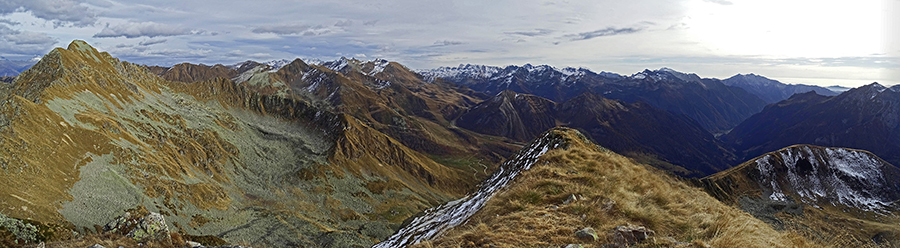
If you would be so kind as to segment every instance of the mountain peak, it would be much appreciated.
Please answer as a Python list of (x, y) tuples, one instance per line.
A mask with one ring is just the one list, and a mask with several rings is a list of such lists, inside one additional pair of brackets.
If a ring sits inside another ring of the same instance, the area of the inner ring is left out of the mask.
[(96, 62), (101, 63), (105, 60), (112, 59), (112, 58), (109, 54), (104, 52), (102, 53), (90, 45), (86, 42), (82, 40), (73, 40), (68, 46), (66, 50), (73, 53), (70, 54), (77, 56), (81, 59), (87, 60), (88, 59), (92, 59)]

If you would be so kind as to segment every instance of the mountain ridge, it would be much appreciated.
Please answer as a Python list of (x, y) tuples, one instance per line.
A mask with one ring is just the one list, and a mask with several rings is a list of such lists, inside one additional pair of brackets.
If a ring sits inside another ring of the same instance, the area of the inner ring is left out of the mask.
[(466, 65), (454, 68), (444, 67), (428, 71), (420, 71), (426, 79), (443, 77), (443, 79), (489, 95), (508, 89), (518, 93), (532, 94), (560, 102), (573, 98), (585, 92), (590, 92), (612, 99), (622, 100), (629, 103), (642, 101), (661, 109), (690, 117), (712, 132), (717, 133), (730, 129), (766, 105), (764, 101), (742, 89), (725, 85), (717, 79), (703, 79), (694, 74), (681, 73), (667, 68), (654, 71), (647, 70), (628, 76), (602, 72), (598, 74), (583, 68), (568, 68), (560, 69), (545, 65), (535, 66), (529, 64), (524, 66), (508, 66), (503, 68), (486, 66)]

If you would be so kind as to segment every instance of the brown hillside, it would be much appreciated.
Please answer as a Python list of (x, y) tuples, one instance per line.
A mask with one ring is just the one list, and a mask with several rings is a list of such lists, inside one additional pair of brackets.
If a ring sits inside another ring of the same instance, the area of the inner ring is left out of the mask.
[[(570, 244), (582, 244), (586, 247), (599, 247), (603, 244), (612, 242), (604, 234), (617, 226), (628, 223), (644, 226), (655, 231), (656, 236), (636, 247), (671, 247), (675, 245), (667, 236), (686, 243), (678, 247), (710, 245), (714, 247), (817, 247), (795, 233), (774, 231), (769, 225), (737, 209), (721, 203), (700, 190), (686, 185), (678, 180), (619, 155), (578, 138), (578, 131), (564, 131), (571, 143), (567, 148), (554, 149), (541, 156), (533, 168), (520, 174), (511, 184), (501, 191), (463, 225), (452, 229), (440, 238), (420, 244), (414, 247), (560, 247)], [(596, 242), (576, 239), (575, 231), (587, 227), (595, 229), (601, 236)], [(574, 194), (575, 201), (564, 203)]]

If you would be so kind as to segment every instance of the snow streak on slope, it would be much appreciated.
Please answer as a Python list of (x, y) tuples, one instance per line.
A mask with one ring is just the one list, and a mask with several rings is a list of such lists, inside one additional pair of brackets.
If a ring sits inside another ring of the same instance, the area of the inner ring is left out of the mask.
[(377, 248), (402, 247), (435, 238), (443, 232), (463, 223), (471, 216), (483, 207), (496, 193), (510, 182), (522, 171), (530, 169), (540, 156), (552, 149), (562, 146), (566, 140), (555, 131), (550, 131), (545, 133), (539, 138), (533, 141), (526, 147), (521, 150), (510, 160), (502, 164), (498, 170), (489, 179), (485, 180), (474, 194), (470, 194), (460, 199), (426, 210), (424, 215), (416, 218), (408, 225), (401, 229), (387, 240), (373, 246)]
[(892, 201), (883, 191), (890, 190), (889, 183), (884, 174), (884, 169), (889, 165), (868, 152), (839, 148), (819, 148), (807, 146), (794, 146), (764, 156), (756, 160), (757, 168), (762, 178), (760, 182), (772, 191), (768, 197), (773, 200), (787, 201), (791, 191), (800, 197), (800, 201), (810, 204), (839, 204), (868, 211), (877, 211), (885, 209)]

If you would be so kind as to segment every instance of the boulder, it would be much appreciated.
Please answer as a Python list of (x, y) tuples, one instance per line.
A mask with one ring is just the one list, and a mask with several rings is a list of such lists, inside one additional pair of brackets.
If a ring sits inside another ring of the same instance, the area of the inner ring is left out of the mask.
[(588, 227), (577, 231), (575, 232), (575, 236), (583, 240), (594, 241), (598, 240), (598, 236), (596, 232), (593, 228)]
[(568, 245), (564, 247), (567, 248), (584, 248), (583, 245), (579, 244), (568, 244)]
[(629, 247), (633, 245), (644, 241), (655, 235), (655, 232), (643, 226), (637, 226), (630, 224), (626, 224), (624, 225), (618, 226), (609, 232), (608, 235), (609, 239), (614, 243), (609, 247)]

